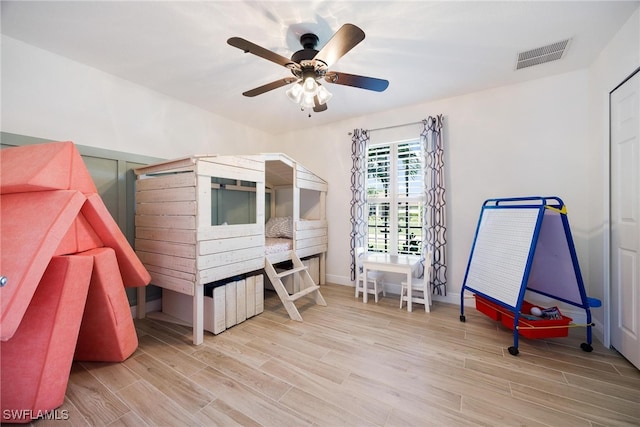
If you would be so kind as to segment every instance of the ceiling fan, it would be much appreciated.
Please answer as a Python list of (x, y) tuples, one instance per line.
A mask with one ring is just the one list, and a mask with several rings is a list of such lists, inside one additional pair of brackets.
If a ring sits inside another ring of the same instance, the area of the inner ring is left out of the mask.
[(251, 53), (285, 67), (290, 70), (293, 76), (280, 79), (244, 92), (244, 96), (253, 97), (289, 84), (296, 83), (286, 93), (289, 98), (303, 108), (312, 108), (316, 112), (326, 111), (327, 107), (326, 103), (333, 95), (318, 82), (322, 80), (327, 82), (380, 92), (384, 91), (390, 83), (386, 80), (328, 70), (335, 62), (353, 48), (365, 38), (365, 33), (359, 28), (352, 24), (344, 24), (332, 37), (319, 52), (316, 48), (319, 40), (315, 34), (311, 33), (304, 34), (299, 38), (303, 49), (294, 53), (290, 59), (238, 37), (232, 37), (227, 40), (228, 44), (242, 50), (246, 53)]

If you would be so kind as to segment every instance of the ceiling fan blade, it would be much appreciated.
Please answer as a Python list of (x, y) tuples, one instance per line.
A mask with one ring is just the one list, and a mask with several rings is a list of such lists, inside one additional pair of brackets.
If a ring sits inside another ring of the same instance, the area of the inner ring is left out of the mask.
[(314, 100), (314, 104), (313, 111), (315, 112), (319, 112), (326, 111), (327, 109), (327, 103), (321, 104), (320, 105), (318, 97), (319, 96), (315, 95)]
[(325, 80), (330, 83), (350, 86), (375, 91), (380, 92), (385, 91), (389, 84), (387, 80), (344, 73), (336, 72), (328, 72), (325, 76)]
[(261, 86), (250, 90), (243, 93), (243, 95), (249, 97), (253, 97), (278, 88), (297, 81), (297, 78), (293, 77), (287, 77), (289, 78), (284, 78)]
[(332, 37), (316, 55), (314, 59), (322, 61), (329, 67), (333, 64), (340, 58), (353, 48), (365, 38), (365, 33), (358, 27), (352, 24), (344, 24)]
[(278, 54), (239, 37), (232, 37), (227, 40), (227, 43), (232, 46), (242, 50), (246, 53), (250, 53), (278, 64), (290, 69), (295, 68), (299, 68), (299, 65), (287, 58)]

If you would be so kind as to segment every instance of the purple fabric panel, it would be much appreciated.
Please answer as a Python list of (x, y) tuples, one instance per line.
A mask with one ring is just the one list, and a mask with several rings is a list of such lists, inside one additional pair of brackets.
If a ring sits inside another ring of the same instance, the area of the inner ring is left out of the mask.
[(546, 209), (544, 215), (527, 286), (528, 289), (535, 290), (576, 303), (581, 304), (581, 299), (579, 287), (569, 248), (569, 243), (563, 226), (561, 213)]

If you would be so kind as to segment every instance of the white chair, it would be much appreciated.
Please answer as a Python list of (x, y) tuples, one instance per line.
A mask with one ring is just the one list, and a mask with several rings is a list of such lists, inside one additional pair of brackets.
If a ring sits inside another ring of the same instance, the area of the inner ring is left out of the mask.
[[(374, 295), (375, 302), (378, 302), (380, 292), (384, 297), (386, 294), (382, 280), (384, 273), (380, 271), (370, 270), (367, 271), (367, 279), (364, 281), (363, 272), (363, 258), (365, 251), (364, 247), (356, 248), (356, 265), (357, 273), (355, 291), (355, 297), (358, 298), (360, 292), (366, 292)], [(372, 287), (368, 287), (371, 283)]]
[[(429, 253), (424, 261), (424, 271), (423, 278), (418, 278), (414, 275), (411, 282), (412, 286), (412, 292), (411, 299), (412, 303), (418, 303), (423, 304), (425, 308), (425, 312), (430, 312), (431, 298), (431, 293), (429, 287), (429, 285), (431, 270), (430, 260), (432, 259), (431, 253)], [(407, 289), (407, 284), (406, 280), (401, 282), (400, 304), (400, 308), (402, 308), (405, 301), (409, 300)]]

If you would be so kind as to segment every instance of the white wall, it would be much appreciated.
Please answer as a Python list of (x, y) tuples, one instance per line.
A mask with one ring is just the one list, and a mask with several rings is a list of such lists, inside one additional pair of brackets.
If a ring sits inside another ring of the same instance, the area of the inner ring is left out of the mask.
[(443, 114), (445, 118), (445, 135), (447, 194), (448, 285), (450, 300), (457, 303), (482, 202), (487, 198), (538, 195), (557, 195), (565, 201), (580, 261), (587, 263), (588, 210), (594, 207), (589, 199), (587, 154), (586, 150), (588, 107), (588, 71), (584, 70), (519, 84), (501, 87), (454, 98), (418, 105), (306, 131), (292, 133), (279, 142), (281, 149), (330, 181), (327, 200), (329, 225), (328, 277), (332, 282), (349, 284), (349, 265), (350, 137), (347, 133), (356, 128), (377, 128), (418, 121), (430, 115)]
[(163, 158), (174, 158), (194, 154), (245, 154), (265, 151), (273, 137), (266, 133), (226, 119), (106, 73), (32, 46), (6, 36), (2, 36), (2, 106), (1, 129), (6, 132), (59, 140), (71, 140), (76, 144)]
[(595, 208), (589, 211), (589, 253), (586, 267), (591, 278), (590, 296), (598, 298), (604, 302), (602, 310), (593, 310), (594, 318), (598, 325), (597, 332), (599, 339), (608, 345), (609, 341), (608, 311), (609, 303), (609, 139), (609, 93), (640, 66), (640, 9), (636, 9), (634, 14), (612, 39), (589, 69), (589, 100), (588, 133), (589, 155), (588, 159), (589, 175), (589, 198)]

